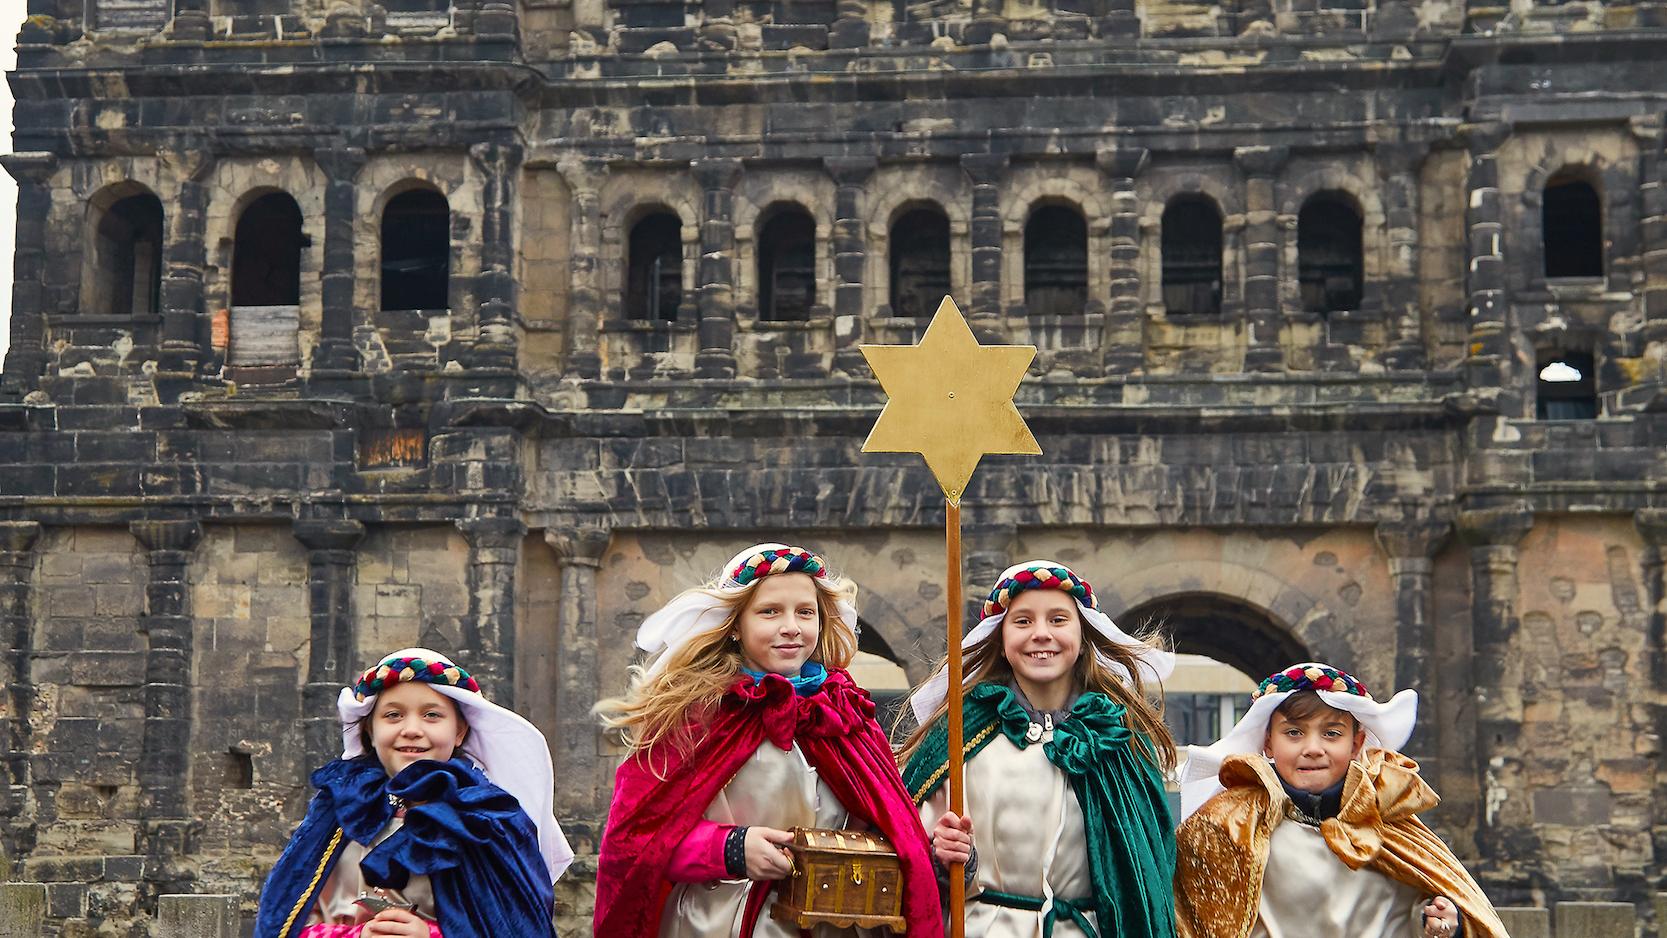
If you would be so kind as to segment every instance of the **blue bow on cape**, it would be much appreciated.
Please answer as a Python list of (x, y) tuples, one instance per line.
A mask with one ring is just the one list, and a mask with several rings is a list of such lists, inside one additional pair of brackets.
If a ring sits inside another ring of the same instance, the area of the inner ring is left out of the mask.
[(333, 761), (312, 774), (317, 791), (301, 824), (271, 872), (262, 890), (254, 935), (258, 938), (294, 938), (305, 926), (307, 917), (347, 840), (369, 845), (394, 817), (393, 797), (408, 805), (402, 827), (365, 854), (359, 866), (367, 884), (399, 889), (415, 874), (430, 877), (439, 926), (446, 938), (495, 938), (502, 935), (553, 938), (553, 890), (546, 865), (539, 851), (536, 827), (513, 796), (489, 782), (480, 771), (462, 760), (415, 762), (390, 779), (373, 755)]

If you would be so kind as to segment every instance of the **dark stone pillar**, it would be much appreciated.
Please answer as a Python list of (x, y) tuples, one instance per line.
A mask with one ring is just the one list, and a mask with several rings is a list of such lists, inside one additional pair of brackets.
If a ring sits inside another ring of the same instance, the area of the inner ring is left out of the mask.
[(965, 311), (981, 341), (985, 341), (1000, 328), (993, 321), (1001, 316), (1001, 279), (1003, 227), (1000, 211), (1000, 187), (1009, 163), (1008, 156), (991, 154), (969, 154), (961, 157), (961, 166), (972, 186), (971, 239), (971, 295)]
[(1385, 288), (1385, 315), (1389, 325), (1390, 344), (1383, 357), (1384, 363), (1392, 369), (1415, 370), (1425, 367), (1426, 357), (1421, 326), (1421, 309), (1419, 299), (1419, 176), (1429, 151), (1427, 145), (1419, 143), (1382, 144), (1376, 149), (1377, 167), (1383, 185), (1383, 202), (1390, 246), (1390, 251)]
[(831, 28), (829, 36), (829, 46), (834, 49), (851, 48), (860, 48), (868, 45), (871, 31), (868, 20), (868, 3), (864, 0), (836, 0), (836, 19)]
[(139, 848), (146, 858), (142, 889), (147, 904), (163, 893), (185, 893), (194, 874), (183, 860), (190, 851), (193, 823), (189, 800), (192, 715), (193, 626), (188, 567), (203, 530), (196, 521), (152, 521), (131, 523), (130, 530), (149, 554), (145, 612), (141, 626), (147, 640), (145, 659), (145, 719), (138, 771), (140, 794)]
[(693, 160), (691, 167), (703, 190), (703, 202), (700, 229), (700, 257), (698, 268), (699, 349), (696, 358), (696, 376), (706, 378), (733, 378), (736, 374), (734, 276), (735, 239), (733, 220), (734, 187), (743, 169), (739, 159)]
[(1525, 755), (1521, 737), (1523, 718), (1521, 655), (1512, 648), (1518, 632), (1518, 543), (1533, 526), (1533, 512), (1525, 505), (1462, 511), (1458, 519), (1458, 532), (1471, 552), (1472, 680), (1474, 690), (1480, 811), (1477, 827), (1477, 845), (1484, 864), (1533, 857), (1533, 818), (1523, 766)]
[(1105, 371), (1109, 375), (1128, 375), (1144, 365), (1144, 315), (1142, 307), (1139, 265), (1140, 243), (1139, 205), (1134, 183), (1149, 163), (1149, 151), (1143, 148), (1105, 148), (1097, 151), (1097, 165), (1109, 179), (1113, 188), (1110, 228), (1110, 299), (1104, 330)]
[(565, 374), (573, 378), (592, 379), (600, 377), (601, 362), (599, 344), (605, 306), (601, 276), (602, 231), (600, 221), (600, 190), (606, 169), (605, 163), (572, 157), (561, 159), (557, 167), (571, 194), (572, 207), (569, 250), (571, 275), (567, 326)]
[(1246, 345), (1244, 367), (1245, 371), (1264, 372), (1280, 371), (1283, 367), (1283, 353), (1280, 343), (1283, 319), (1280, 303), (1281, 262), (1284, 250), (1283, 231), (1278, 222), (1277, 186), (1279, 175), (1289, 155), (1287, 147), (1238, 147), (1233, 154), (1246, 179), (1245, 273), (1244, 294)]
[(175, 0), (173, 17), (168, 31), (171, 39), (178, 41), (206, 41), (210, 38), (212, 24), (209, 13), (209, 0)]
[(10, 344), (5, 355), (3, 388), (9, 396), (20, 397), (34, 388), (47, 363), (45, 345), (44, 277), (48, 226), (51, 204), (50, 180), (57, 167), (57, 158), (49, 153), (32, 152), (4, 155), (0, 162), (18, 184), (18, 208), (14, 262)]
[(1017, 556), (1017, 529), (1009, 525), (977, 525), (964, 528), (962, 537), (964, 585), (963, 592), (966, 608), (964, 615), (964, 631), (972, 630), (981, 619), (981, 606), (1003, 570), (1022, 558)]
[(1667, 787), (1662, 784), (1667, 778), (1667, 747), (1660, 742), (1667, 739), (1667, 694), (1662, 691), (1667, 685), (1667, 509), (1649, 508), (1635, 512), (1635, 525), (1645, 545), (1642, 561), (1642, 569), (1647, 598), (1646, 641), (1649, 726), (1648, 731), (1656, 740), (1653, 755), (1657, 782), (1652, 787), (1650, 830), (1657, 864), (1667, 855)]
[(313, 372), (350, 372), (359, 368), (358, 356), (353, 343), (354, 316), (354, 224), (356, 213), (355, 179), (367, 160), (362, 148), (338, 147), (315, 150), (315, 160), (326, 175), (323, 266), (321, 281), (322, 317), (320, 340), (312, 364)]
[(11, 858), (26, 855), (34, 849), (32, 824), (23, 830), (22, 822), (30, 778), (29, 772), (30, 734), (29, 716), (34, 701), (32, 668), (33, 618), (30, 599), (36, 559), (35, 549), (42, 526), (35, 522), (0, 522), (0, 647), (5, 650), (0, 672), (5, 682), (5, 725), (0, 728), (0, 791), (0, 856)]
[(578, 527), (545, 530), (545, 538), (561, 562), (560, 603), (558, 611), (557, 662), (555, 705), (559, 731), (554, 745), (558, 782), (556, 798), (558, 816), (593, 825), (591, 834), (600, 833), (596, 820), (605, 815), (606, 769), (602, 756), (600, 728), (589, 712), (601, 695), (596, 577), (612, 535), (606, 528)]
[(160, 370), (182, 376), (193, 376), (212, 352), (204, 307), (204, 269), (206, 265), (205, 225), (208, 191), (205, 182), (216, 163), (205, 142), (197, 141), (193, 145), (161, 154), (180, 184), (179, 198), (168, 214), (169, 227), (167, 244), (164, 250), (161, 300), (163, 321), (160, 354)]
[(295, 536), (308, 550), (308, 585), (310, 628), (308, 665), (303, 690), (302, 716), (306, 753), (305, 772), (340, 755), (340, 725), (335, 715), (335, 701), (339, 691), (356, 677), (357, 634), (353, 590), (356, 568), (356, 548), (366, 532), (361, 522), (343, 519), (298, 520), (293, 527)]
[(469, 596), (468, 616), (463, 624), (463, 643), (470, 653), (470, 671), (476, 675), (488, 697), (501, 705), (513, 708), (515, 695), (514, 666), (516, 576), (521, 544), (527, 528), (517, 518), (486, 517), (457, 521), (469, 544), (469, 567), (467, 577)]
[(1470, 160), (1466, 183), (1466, 203), (1467, 261), (1465, 282), (1470, 323), (1466, 376), (1472, 390), (1500, 389), (1502, 412), (1509, 416), (1520, 415), (1521, 392), (1515, 388), (1516, 374), (1505, 289), (1505, 260), (1503, 254), (1503, 216), (1496, 151), (1510, 134), (1509, 124), (1488, 124), (1468, 128), (1467, 142)]
[(834, 368), (847, 375), (865, 375), (869, 372), (859, 348), (863, 338), (864, 308), (864, 281), (866, 264), (867, 226), (863, 211), (864, 185), (878, 164), (874, 157), (840, 157), (824, 159), (824, 167), (836, 184), (835, 218), (832, 235), (835, 276), (834, 303)]
[(1410, 687), (1418, 692), (1420, 701), (1415, 730), (1406, 750), (1425, 767), (1425, 775), (1436, 777), (1435, 758), (1438, 754), (1433, 589), (1433, 557), (1446, 545), (1453, 527), (1447, 522), (1423, 519), (1381, 522), (1375, 529), (1377, 543), (1387, 558), (1396, 607), (1396, 654), (1393, 692)]
[(479, 304), (477, 336), (472, 363), (478, 368), (513, 370), (517, 359), (519, 320), (514, 273), (514, 184), (520, 169), (522, 151), (520, 147), (495, 143), (480, 143), (470, 148), (470, 157), (485, 179), (480, 243), (481, 269), (476, 281), (476, 299)]
[[(1644, 282), (1641, 288), (1645, 315), (1643, 337), (1647, 346), (1645, 360), (1658, 362), (1667, 357), (1667, 151), (1667, 133), (1663, 132), (1661, 115), (1653, 115), (1650, 121), (1633, 123), (1640, 145), (1639, 188), (1641, 203), (1641, 245)], [(1658, 364), (1647, 379), (1659, 389), (1667, 386), (1667, 366)]]

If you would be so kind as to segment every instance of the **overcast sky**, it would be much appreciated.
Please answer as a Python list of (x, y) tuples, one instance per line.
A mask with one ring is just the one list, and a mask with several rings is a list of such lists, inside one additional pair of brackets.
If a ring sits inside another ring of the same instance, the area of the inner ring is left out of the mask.
[[(0, 356), (9, 344), (13, 257), (15, 237), (16, 187), (10, 175), (0, 170), (0, 324)], [(8, 73), (15, 65), (15, 37), (25, 16), (25, 0), (0, 0), (0, 63)], [(5, 127), (4, 144), (7, 152), (11, 152), (12, 98), (10, 86), (6, 83), (0, 96), (0, 111), (4, 112)]]

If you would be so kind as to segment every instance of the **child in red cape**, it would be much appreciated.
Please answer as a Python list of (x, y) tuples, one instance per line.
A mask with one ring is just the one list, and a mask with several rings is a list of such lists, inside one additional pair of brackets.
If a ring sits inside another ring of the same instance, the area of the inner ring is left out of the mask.
[[(887, 737), (874, 719), (874, 703), (844, 670), (857, 648), (851, 591), (828, 573), (824, 559), (806, 549), (763, 543), (738, 554), (708, 587), (687, 591), (642, 623), (636, 645), (655, 657), (638, 669), (628, 695), (596, 706), (606, 725), (621, 732), (631, 752), (620, 768), (599, 859), (594, 931), (605, 938), (798, 938), (798, 928), (772, 920), (766, 910), (773, 887), (793, 869), (784, 845), (792, 827), (873, 829), (888, 838), (902, 861), (904, 911), (910, 937), (941, 938), (943, 929), (937, 888), (924, 831), (896, 768)], [(815, 938), (859, 934), (862, 930), (817, 926)]]

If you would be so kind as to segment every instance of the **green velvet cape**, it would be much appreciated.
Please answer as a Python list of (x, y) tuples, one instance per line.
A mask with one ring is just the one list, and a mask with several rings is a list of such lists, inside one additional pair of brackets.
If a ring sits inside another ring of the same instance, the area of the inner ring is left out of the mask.
[[(1093, 901), (1101, 935), (1122, 938), (1173, 938), (1176, 934), (1172, 886), (1176, 854), (1175, 829), (1161, 773), (1148, 740), (1128, 727), (1124, 707), (1101, 693), (1083, 693), (1043, 748), (1048, 761), (1065, 773), (1084, 816)], [(1005, 684), (982, 683), (968, 691), (964, 698), (965, 759), (971, 760), (1000, 733), (1019, 749), (1028, 747), (1029, 716)], [(948, 766), (947, 719), (937, 720), (902, 772), (904, 783), (917, 805), (929, 798), (946, 780)], [(999, 851), (1000, 844), (982, 844), (982, 849)]]

